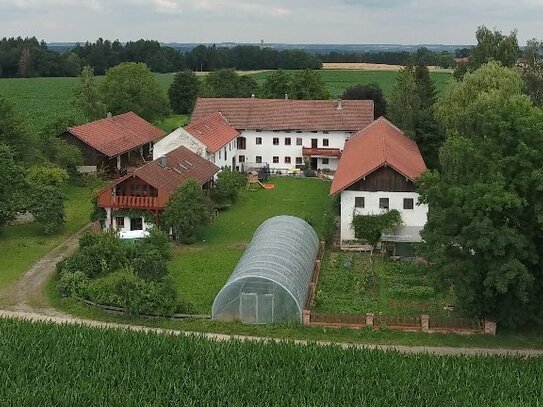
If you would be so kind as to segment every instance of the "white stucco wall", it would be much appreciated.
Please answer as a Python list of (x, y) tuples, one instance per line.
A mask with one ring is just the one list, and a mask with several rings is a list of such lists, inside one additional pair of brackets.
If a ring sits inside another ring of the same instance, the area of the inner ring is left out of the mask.
[[(240, 137), (246, 137), (246, 149), (237, 151), (238, 156), (244, 154), (246, 162), (255, 163), (257, 155), (262, 157), (262, 163), (269, 163), (271, 170), (284, 170), (292, 168), (296, 165), (296, 157), (303, 157), (302, 152), (302, 147), (311, 148), (311, 139), (317, 139), (317, 146), (320, 148), (336, 148), (343, 150), (346, 140), (350, 137), (350, 133), (344, 132), (331, 132), (327, 133), (319, 132), (315, 133), (311, 132), (304, 132), (298, 133), (295, 131), (288, 132), (284, 131), (267, 131), (245, 130), (241, 132)], [(338, 159), (329, 158), (329, 165), (322, 165), (322, 158), (318, 158), (318, 169), (328, 168), (334, 170), (337, 168)], [(256, 144), (256, 137), (262, 137), (262, 142), (261, 146)], [(291, 140), (291, 146), (285, 145), (285, 140), (288, 136)], [(273, 145), (273, 138), (279, 138), (279, 145)], [(296, 145), (296, 138), (302, 138), (302, 145)], [(328, 147), (323, 145), (323, 139), (329, 139)], [(279, 157), (279, 163), (273, 163), (273, 156)], [(291, 157), (291, 164), (285, 163), (285, 157)]]
[(208, 159), (216, 165), (221, 168), (227, 166), (232, 168), (233, 163), (232, 158), (236, 158), (234, 163), (236, 167), (238, 165), (237, 158), (237, 150), (236, 141), (235, 139), (230, 142), (224, 146), (218, 151), (214, 153), (208, 153)]
[(118, 231), (120, 238), (130, 239), (147, 237), (149, 231), (153, 226), (153, 222), (146, 222), (144, 218), (142, 218), (142, 230), (131, 231), (130, 226), (131, 218), (127, 216), (123, 217), (124, 219), (124, 227), (119, 228), (117, 224), (117, 218), (115, 215), (115, 211), (113, 211), (113, 219), (112, 216), (112, 212), (110, 208), (106, 208), (106, 221), (104, 225), (105, 231), (109, 230), (111, 226), (111, 228)]
[[(379, 198), (389, 198), (389, 210), (395, 209), (399, 211), (401, 215), (403, 225), (408, 226), (424, 226), (427, 220), (428, 204), (417, 205), (419, 194), (414, 192), (392, 192), (344, 191), (341, 194), (341, 241), (355, 239), (354, 231), (351, 226), (353, 214), (359, 214), (363, 215), (383, 213), (385, 210), (379, 208)], [(403, 202), (404, 198), (410, 198), (414, 199), (414, 209), (403, 209)], [(355, 197), (364, 197), (365, 203), (365, 208), (355, 208)]]
[(182, 146), (199, 155), (207, 159), (205, 146), (191, 135), (183, 128), (178, 128), (154, 144), (153, 151), (153, 161), (168, 153)]

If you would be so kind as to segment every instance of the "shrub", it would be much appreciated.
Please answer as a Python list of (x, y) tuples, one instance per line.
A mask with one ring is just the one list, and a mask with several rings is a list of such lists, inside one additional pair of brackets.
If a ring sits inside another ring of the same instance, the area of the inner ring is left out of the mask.
[(427, 299), (432, 298), (435, 294), (434, 288), (427, 286), (407, 286), (399, 285), (389, 290), (391, 296), (397, 298), (420, 299)]
[(230, 168), (226, 167), (218, 174), (212, 193), (213, 200), (216, 204), (223, 205), (231, 204), (237, 201), (240, 188), (245, 185), (246, 180), (244, 175), (236, 171), (232, 171)]
[(59, 294), (63, 297), (74, 297), (78, 298), (85, 295), (89, 285), (89, 280), (87, 276), (83, 272), (79, 271), (73, 272), (67, 272), (62, 274), (57, 284), (57, 290)]
[(156, 249), (151, 248), (139, 252), (138, 256), (132, 259), (132, 264), (135, 274), (146, 280), (153, 280), (158, 281), (163, 279), (168, 273), (166, 261), (162, 254)]

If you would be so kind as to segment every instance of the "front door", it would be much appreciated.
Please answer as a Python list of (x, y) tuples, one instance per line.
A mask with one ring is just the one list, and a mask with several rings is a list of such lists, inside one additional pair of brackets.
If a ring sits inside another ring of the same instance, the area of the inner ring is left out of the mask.
[(318, 148), (318, 139), (311, 139), (311, 147), (314, 148)]
[(311, 158), (311, 169), (316, 171), (318, 168), (317, 169), (318, 163), (318, 159), (316, 158)]

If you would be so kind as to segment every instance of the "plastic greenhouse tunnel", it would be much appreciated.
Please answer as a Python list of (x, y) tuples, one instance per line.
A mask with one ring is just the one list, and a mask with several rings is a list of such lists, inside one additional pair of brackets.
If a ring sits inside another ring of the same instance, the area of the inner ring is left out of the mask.
[(317, 235), (311, 226), (302, 219), (291, 216), (278, 216), (269, 219), (260, 225), (228, 281), (215, 298), (212, 309), (212, 319), (226, 321), (239, 320), (246, 323), (260, 324), (292, 322), (302, 322), (302, 314), (319, 250), (319, 241)]

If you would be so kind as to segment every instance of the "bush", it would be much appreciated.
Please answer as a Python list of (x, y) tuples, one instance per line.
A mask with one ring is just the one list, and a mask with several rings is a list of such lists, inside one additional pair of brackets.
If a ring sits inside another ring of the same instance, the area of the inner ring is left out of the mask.
[(138, 256), (132, 259), (132, 264), (135, 274), (146, 280), (158, 281), (163, 279), (168, 273), (166, 261), (160, 252), (156, 249), (147, 249), (139, 252)]
[(159, 315), (170, 315), (174, 313), (178, 307), (177, 294), (173, 281), (168, 278), (158, 281), (146, 281), (135, 274), (133, 269), (127, 267), (121, 271), (114, 273), (107, 277), (91, 283), (89, 290), (89, 299), (99, 304), (116, 306), (124, 308), (126, 312), (131, 314), (150, 313), (155, 313)]
[(212, 193), (212, 198), (215, 203), (219, 205), (228, 205), (237, 201), (240, 189), (246, 184), (246, 180), (244, 175), (237, 171), (233, 171), (227, 167), (222, 170), (218, 175)]
[(85, 296), (89, 285), (89, 280), (87, 276), (83, 272), (79, 271), (73, 272), (67, 272), (62, 274), (57, 284), (57, 290), (59, 294), (63, 297), (68, 297), (79, 298)]

